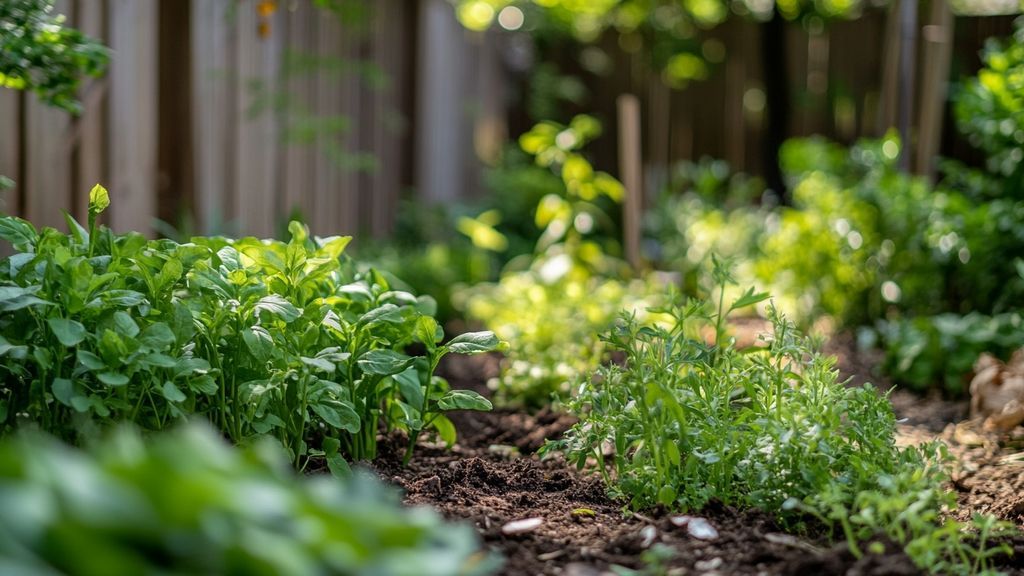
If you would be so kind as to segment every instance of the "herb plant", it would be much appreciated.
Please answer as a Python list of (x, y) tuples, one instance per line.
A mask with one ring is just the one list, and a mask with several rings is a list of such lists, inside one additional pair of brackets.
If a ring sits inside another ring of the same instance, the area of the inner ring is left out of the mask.
[[(798, 530), (809, 513), (843, 532), (855, 554), (861, 554), (859, 543), (882, 531), (898, 540), (921, 566), (943, 566), (932, 556), (935, 546), (918, 546), (923, 540), (941, 544), (940, 556), (956, 564), (961, 546), (958, 525), (940, 519), (941, 508), (955, 499), (941, 487), (946, 478), (941, 465), (927, 457), (931, 448), (897, 448), (894, 442), (895, 420), (887, 397), (869, 385), (849, 388), (838, 381), (833, 358), (819, 355), (813, 341), (802, 336), (791, 323), (769, 308), (774, 330), (763, 346), (738, 351), (726, 334), (728, 313), (768, 298), (750, 289), (729, 304), (724, 295), (732, 274), (720, 263), (713, 272), (718, 286), (715, 302), (675, 299), (661, 311), (673, 318), (668, 327), (642, 325), (630, 314), (605, 338), (611, 348), (625, 355), (625, 364), (604, 366), (584, 382), (566, 406), (581, 419), (561, 440), (546, 445), (545, 452), (560, 451), (579, 467), (600, 472), (613, 495), (626, 498), (634, 509), (663, 506), (673, 510), (697, 510), (712, 501), (773, 511), (785, 523)], [(913, 494), (907, 508), (893, 506), (893, 497)]]
[[(117, 235), (95, 223), (98, 215), (110, 204), (105, 190), (98, 186), (91, 192), (88, 228), (68, 217), (69, 235), (48, 227), (38, 231), (25, 220), (0, 218), (0, 235), (20, 252), (0, 262), (0, 352), (5, 383), (0, 388), (0, 420), (6, 430), (30, 423), (72, 441), (105, 424), (128, 420), (152, 431), (197, 414), (210, 420), (231, 440), (241, 444), (266, 433), (280, 439), (297, 466), (304, 466), (310, 456), (326, 456), (333, 471), (344, 472), (345, 459), (374, 459), (378, 432), (401, 428), (410, 436), (410, 450), (421, 433), (431, 429), (451, 444), (455, 431), (443, 412), (455, 409), (490, 409), (489, 402), (472, 392), (451, 390), (446, 381), (433, 373), (441, 356), (450, 352), (472, 354), (495, 349), (500, 343), (492, 333), (466, 333), (442, 345), (443, 331), (433, 318), (434, 301), (392, 289), (382, 273), (372, 269), (362, 274), (343, 254), (349, 237), (310, 238), (304, 226), (292, 222), (288, 243), (253, 239), (195, 238), (185, 245), (166, 240), (149, 241), (137, 234)], [(426, 356), (411, 356), (404, 352), (414, 342), (425, 346)]]
[(261, 576), (355, 574), (451, 576), (485, 574), (493, 570), (495, 562), (479, 549), (479, 542), (470, 526), (447, 524), (430, 509), (403, 509), (397, 496), (366, 474), (356, 474), (342, 482), (329, 476), (295, 477), (280, 449), (265, 441), (243, 449), (230, 447), (207, 426), (192, 426), (145, 438), (126, 428), (83, 452), (36, 433), (0, 441), (0, 572), (7, 574), (62, 574), (73, 576), (112, 574), (185, 574), (208, 575), (243, 574)]

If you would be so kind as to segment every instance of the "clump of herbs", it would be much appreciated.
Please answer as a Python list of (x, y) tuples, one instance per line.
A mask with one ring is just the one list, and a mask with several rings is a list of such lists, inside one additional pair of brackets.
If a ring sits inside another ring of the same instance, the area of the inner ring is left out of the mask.
[[(266, 434), (277, 438), (301, 468), (311, 456), (324, 456), (335, 473), (347, 470), (346, 460), (374, 459), (379, 430), (403, 429), (409, 436), (409, 454), (421, 434), (432, 429), (449, 444), (455, 441), (455, 428), (443, 413), (455, 409), (489, 410), (490, 402), (471, 391), (453, 390), (433, 371), (447, 353), (473, 354), (496, 349), (500, 341), (490, 332), (463, 334), (442, 345), (444, 333), (434, 318), (434, 301), (392, 288), (382, 273), (372, 269), (362, 274), (343, 253), (349, 237), (311, 238), (303, 225), (291, 223), (289, 242), (196, 237), (190, 243), (146, 239), (138, 234), (117, 235), (95, 221), (109, 203), (106, 191), (98, 185), (91, 193), (87, 228), (67, 216), (68, 235), (51, 228), (37, 229), (19, 218), (0, 218), (0, 237), (11, 242), (19, 253), (0, 261), (0, 375), (0, 432), (29, 425), (75, 441), (108, 424), (130, 421), (147, 430), (160, 430), (179, 420), (204, 416), (237, 444)], [(405, 352), (416, 342), (426, 353), (416, 357)]]
[[(716, 302), (671, 298), (671, 304), (659, 311), (671, 317), (668, 327), (642, 325), (630, 314), (605, 338), (611, 348), (625, 355), (625, 365), (607, 365), (584, 382), (566, 406), (581, 419), (561, 440), (546, 445), (545, 452), (560, 451), (575, 465), (600, 472), (613, 496), (625, 498), (635, 510), (661, 505), (671, 510), (698, 510), (711, 501), (774, 512), (785, 525), (799, 531), (815, 516), (826, 526), (841, 530), (855, 555), (863, 554), (859, 544), (882, 532), (901, 543), (920, 566), (946, 573), (985, 569), (989, 551), (968, 546), (960, 535), (962, 525), (941, 516), (943, 508), (955, 507), (955, 497), (942, 487), (947, 479), (940, 445), (900, 448), (895, 445), (895, 420), (889, 400), (871, 386), (849, 387), (839, 381), (834, 358), (821, 355), (817, 345), (769, 306), (774, 333), (763, 337), (765, 344), (740, 351), (725, 334), (728, 313), (766, 300), (769, 295), (749, 290), (731, 304), (725, 301), (725, 287), (734, 281), (727, 267), (715, 262)], [(985, 518), (976, 524), (989, 531), (1002, 527)]]

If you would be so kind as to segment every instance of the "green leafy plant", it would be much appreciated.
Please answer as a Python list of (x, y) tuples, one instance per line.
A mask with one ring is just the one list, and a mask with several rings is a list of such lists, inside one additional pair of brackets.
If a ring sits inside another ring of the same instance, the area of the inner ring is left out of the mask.
[(916, 390), (928, 390), (940, 385), (945, 393), (953, 397), (964, 396), (974, 363), (984, 351), (1007, 359), (1011, 353), (1024, 345), (1024, 322), (1019, 313), (1012, 312), (991, 316), (972, 313), (964, 315), (946, 314), (880, 322), (878, 330), (886, 354), (885, 369), (895, 382), (907, 385)]
[(1001, 189), (1006, 196), (1020, 198), (1024, 174), (1024, 159), (1021, 152), (1024, 141), (1024, 59), (1024, 21), (1017, 19), (1014, 34), (1009, 40), (989, 39), (982, 54), (984, 65), (976, 77), (968, 79), (956, 95), (954, 110), (958, 126), (972, 144), (986, 153), (986, 165), (990, 174), (997, 176), (1002, 184)]
[(82, 110), (76, 96), (81, 75), (99, 76), (105, 68), (108, 60), (108, 50), (95, 40), (74, 29), (64, 26), (65, 16), (52, 16), (53, 0), (8, 0), (0, 4), (0, 87), (34, 91), (44, 103), (78, 114)]
[(193, 426), (144, 438), (125, 428), (84, 452), (35, 433), (0, 442), (0, 572), (7, 574), (205, 574), (295, 575), (359, 574), (456, 576), (491, 573), (496, 561), (480, 551), (475, 533), (469, 526), (447, 524), (430, 509), (403, 509), (397, 495), (366, 474), (357, 474), (343, 482), (328, 476), (296, 477), (280, 448), (263, 441), (242, 450), (227, 445), (211, 428)]
[[(465, 334), (442, 346), (443, 331), (433, 318), (434, 301), (391, 288), (384, 275), (373, 269), (363, 273), (343, 255), (349, 237), (310, 238), (304, 226), (292, 223), (290, 242), (196, 237), (186, 245), (166, 240), (149, 241), (137, 234), (116, 235), (95, 223), (98, 216), (110, 203), (105, 190), (98, 186), (91, 192), (88, 229), (68, 217), (69, 235), (48, 227), (40, 231), (20, 218), (0, 218), (0, 235), (20, 252), (0, 262), (0, 355), (5, 376), (0, 392), (0, 416), (7, 430), (29, 422), (64, 438), (75, 439), (100, 426), (127, 420), (154, 431), (196, 414), (208, 418), (236, 443), (266, 434), (277, 437), (300, 468), (313, 456), (326, 456), (333, 471), (344, 473), (345, 459), (374, 459), (378, 432), (402, 428), (411, 438), (410, 448), (425, 430), (433, 429), (451, 444), (455, 430), (442, 412), (454, 409), (489, 409), (489, 402), (471, 392), (450, 390), (447, 382), (433, 373), (441, 356), (450, 352), (472, 354), (496, 348), (500, 342), (490, 333)], [(427, 356), (408, 356), (404, 350), (415, 342), (427, 347)]]
[[(830, 526), (841, 528), (855, 554), (861, 554), (858, 544), (881, 530), (891, 534), (920, 565), (932, 567), (934, 548), (917, 546), (921, 539), (944, 543), (938, 554), (953, 564), (961, 560), (945, 554), (959, 545), (959, 527), (940, 520), (941, 507), (951, 500), (942, 486), (946, 479), (941, 464), (927, 457), (932, 448), (897, 448), (894, 441), (895, 421), (888, 398), (869, 385), (849, 388), (838, 381), (834, 358), (819, 354), (813, 341), (802, 336), (793, 325), (770, 308), (773, 331), (763, 346), (739, 351), (728, 337), (726, 317), (731, 312), (765, 300), (769, 296), (749, 290), (727, 304), (724, 287), (734, 281), (728, 268), (719, 262), (713, 273), (718, 286), (715, 302), (675, 299), (661, 311), (672, 317), (666, 326), (640, 324), (631, 314), (605, 338), (611, 347), (625, 356), (625, 365), (606, 365), (582, 384), (566, 406), (581, 419), (560, 441), (547, 444), (544, 452), (561, 451), (575, 465), (600, 472), (613, 495), (626, 498), (632, 508), (642, 509), (660, 505), (672, 510), (697, 510), (713, 500), (727, 504), (759, 508), (775, 514), (791, 528), (800, 529), (809, 513)], [(900, 493), (922, 501), (908, 508), (895, 506), (891, 498)], [(888, 478), (878, 496), (880, 478)], [(879, 511), (879, 501), (890, 506)]]

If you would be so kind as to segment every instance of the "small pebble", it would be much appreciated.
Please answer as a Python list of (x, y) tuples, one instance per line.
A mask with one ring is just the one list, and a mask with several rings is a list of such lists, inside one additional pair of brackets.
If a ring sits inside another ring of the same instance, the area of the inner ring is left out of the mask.
[(699, 571), (708, 571), (715, 570), (720, 567), (723, 563), (723, 559), (720, 557), (716, 557), (709, 560), (705, 560), (699, 561), (694, 564), (694, 568)]
[(526, 533), (534, 530), (543, 524), (544, 520), (539, 517), (533, 517), (509, 522), (502, 526), (501, 530), (504, 535), (513, 535)]
[(683, 515), (681, 516), (674, 516), (670, 518), (672, 524), (679, 527), (686, 527), (689, 535), (694, 538), (702, 540), (713, 540), (719, 537), (718, 531), (704, 518)]

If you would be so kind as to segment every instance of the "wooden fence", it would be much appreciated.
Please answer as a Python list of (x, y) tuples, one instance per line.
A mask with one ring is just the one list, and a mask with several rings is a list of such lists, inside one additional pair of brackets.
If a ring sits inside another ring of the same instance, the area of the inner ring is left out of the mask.
[[(0, 89), (0, 172), (18, 183), (2, 197), (1, 209), (41, 224), (62, 227), (61, 209), (83, 218), (87, 191), (98, 181), (109, 187), (113, 201), (107, 221), (117, 230), (171, 233), (155, 223), (164, 220), (184, 235), (191, 232), (275, 235), (291, 213), (300, 213), (318, 235), (346, 233), (384, 236), (390, 233), (399, 201), (409, 195), (440, 202), (480, 195), (483, 161), (493, 160), (511, 125), (517, 130), (516, 78), (503, 65), (515, 44), (508, 32), (470, 33), (460, 29), (446, 0), (375, 0), (371, 19), (336, 18), (304, 0), (279, 1), (274, 12), (262, 15), (255, 0), (58, 0), (56, 9), (68, 15), (69, 23), (102, 40), (113, 50), (108, 75), (82, 86), (83, 113), (78, 119), (39, 104), (32, 95)], [(626, 55), (611, 48), (615, 74), (590, 80), (592, 97), (587, 107), (603, 118), (608, 136), (592, 145), (598, 165), (615, 173), (617, 164), (615, 103), (620, 93), (636, 93), (643, 109), (642, 148), (647, 190), (656, 189), (674, 160), (712, 155), (752, 173), (763, 173), (764, 82), (759, 25), (735, 19), (708, 34), (731, 51), (710, 77), (680, 92), (667, 89)], [(889, 17), (877, 9), (855, 21), (835, 24), (813, 34), (794, 24), (786, 28), (786, 69), (794, 104), (786, 132), (791, 135), (822, 133), (844, 141), (881, 133), (888, 124), (885, 84), (893, 80), (885, 50)], [(1011, 18), (956, 18), (949, 69), (953, 78), (978, 68), (976, 53), (987, 36), (1009, 33)], [(935, 22), (926, 10), (920, 52), (917, 102), (940, 101), (950, 75), (925, 71), (934, 68)], [(947, 110), (940, 110), (940, 152), (970, 157), (970, 150), (951, 130)]]

